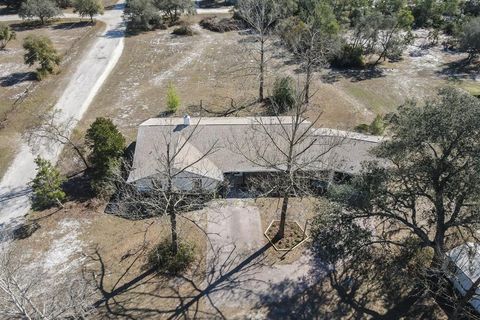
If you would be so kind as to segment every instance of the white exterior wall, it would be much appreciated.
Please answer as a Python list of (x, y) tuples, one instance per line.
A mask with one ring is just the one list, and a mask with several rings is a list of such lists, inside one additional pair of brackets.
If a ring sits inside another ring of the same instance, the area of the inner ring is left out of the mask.
[(176, 176), (173, 182), (176, 188), (186, 191), (190, 191), (194, 189), (194, 180), (199, 179), (202, 183), (202, 190), (213, 191), (218, 187), (221, 182), (217, 180), (208, 177), (197, 175), (193, 173), (188, 172), (184, 172), (177, 176)]
[[(174, 178), (173, 183), (174, 187), (180, 190), (187, 191), (192, 191), (194, 187), (194, 179), (200, 179), (202, 183), (202, 190), (213, 191), (220, 185), (221, 181), (187, 172), (183, 172)], [(152, 186), (151, 179), (145, 178), (135, 182), (137, 189), (142, 192), (147, 192), (151, 190)], [(166, 181), (162, 181), (162, 186), (166, 186)]]

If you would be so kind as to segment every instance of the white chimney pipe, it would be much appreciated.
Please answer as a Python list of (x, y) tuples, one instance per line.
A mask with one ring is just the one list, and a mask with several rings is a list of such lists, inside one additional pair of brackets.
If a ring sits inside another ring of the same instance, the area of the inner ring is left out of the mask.
[(190, 124), (190, 117), (187, 113), (185, 116), (184, 114), (184, 124), (185, 126), (189, 126)]

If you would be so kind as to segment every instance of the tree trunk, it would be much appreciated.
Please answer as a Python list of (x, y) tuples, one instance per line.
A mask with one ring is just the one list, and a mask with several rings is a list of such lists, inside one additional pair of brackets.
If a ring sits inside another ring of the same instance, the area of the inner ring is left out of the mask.
[[(175, 203), (176, 199), (175, 194), (173, 188), (173, 183), (170, 175), (167, 184), (166, 196), (167, 200), (167, 213), (170, 217), (171, 231), (171, 250), (173, 255), (177, 255), (178, 251), (178, 243), (177, 224), (175, 208)], [(169, 158), (169, 151), (167, 146), (167, 155)]]
[(85, 157), (79, 148), (79, 147), (74, 144), (72, 144), (72, 146), (78, 155), (81, 159), (84, 164), (86, 169), (90, 169), (90, 167)]
[(264, 100), (264, 65), (265, 61), (264, 43), (264, 39), (261, 39), (260, 60), (260, 71), (259, 90), (259, 100), (260, 102)]
[(278, 239), (282, 239), (284, 237), (286, 221), (287, 212), (289, 199), (288, 192), (286, 192), (283, 198), (282, 206), (281, 210), (281, 214), (279, 230), (278, 229), (277, 237)]
[(174, 256), (178, 253), (178, 243), (177, 226), (176, 215), (174, 211), (173, 205), (169, 204), (169, 208), (168, 210), (170, 218), (171, 228), (171, 239), (172, 243), (171, 244), (171, 249)]
[(310, 80), (311, 82), (311, 66), (310, 62), (307, 62), (306, 73), (305, 93), (305, 96), (304, 100), (305, 104), (308, 104), (309, 102)]

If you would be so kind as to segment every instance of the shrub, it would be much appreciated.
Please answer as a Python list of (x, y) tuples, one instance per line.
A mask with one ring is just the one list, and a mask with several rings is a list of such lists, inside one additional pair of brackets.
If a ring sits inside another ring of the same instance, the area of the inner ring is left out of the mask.
[(19, 16), (23, 19), (28, 19), (36, 17), (39, 18), (41, 23), (43, 24), (49, 19), (61, 14), (61, 10), (54, 1), (50, 0), (26, 0), (21, 6), (19, 12)]
[(133, 30), (150, 30), (158, 28), (165, 28), (162, 17), (153, 3), (152, 0), (127, 0), (124, 16), (129, 23), (129, 28)]
[(10, 26), (6, 25), (7, 24), (0, 23), (0, 50), (3, 50), (10, 41), (16, 39), (16, 34), (15, 32), (11, 30)]
[(190, 26), (187, 25), (183, 25), (183, 26), (178, 27), (174, 29), (172, 33), (176, 35), (183, 36), (192, 36), (194, 35), (194, 31), (193, 30)]
[(57, 0), (55, 1), (56, 3), (59, 7), (64, 9), (68, 7), (72, 6), (72, 0)]
[(180, 273), (186, 270), (191, 264), (194, 260), (194, 249), (191, 245), (184, 243), (180, 243), (178, 249), (178, 253), (174, 256), (171, 249), (171, 242), (166, 240), (155, 247), (149, 255), (148, 258), (148, 262), (149, 266), (155, 270), (160, 273), (165, 273), (175, 275)]
[(215, 32), (223, 33), (225, 32), (238, 30), (241, 26), (241, 20), (222, 18), (224, 19), (219, 19), (215, 16), (213, 17), (208, 17), (201, 20), (199, 24), (205, 29)]
[(383, 117), (379, 115), (377, 115), (373, 121), (369, 124), (360, 124), (355, 127), (355, 131), (360, 133), (376, 135), (381, 135), (384, 133), (385, 129), (385, 121)]
[(194, 3), (190, 0), (153, 0), (153, 3), (157, 9), (163, 13), (167, 17), (169, 21), (169, 25), (173, 25), (177, 23), (179, 19), (181, 14), (185, 13), (190, 14), (194, 14), (195, 12)]
[(374, 135), (381, 135), (384, 133), (385, 127), (383, 118), (379, 115), (377, 115), (370, 125), (369, 128), (370, 133)]
[(360, 192), (354, 187), (355, 181), (351, 183), (343, 184), (331, 184), (328, 189), (326, 194), (327, 198), (333, 202), (340, 203), (344, 204), (348, 206), (362, 207), (366, 207), (367, 203), (365, 195)]
[(340, 68), (363, 68), (365, 64), (363, 57), (363, 52), (362, 48), (358, 47), (354, 47), (349, 44), (344, 44), (338, 52), (333, 57), (331, 61), (332, 66)]
[(93, 190), (99, 197), (106, 197), (112, 193), (110, 178), (118, 172), (124, 152), (125, 146), (125, 139), (110, 119), (100, 117), (95, 120), (87, 131), (86, 138), (87, 144), (92, 151), (89, 157), (92, 164), (93, 174), (91, 184)]
[(361, 133), (365, 133), (366, 134), (370, 133), (370, 126), (367, 124), (363, 124), (365, 123), (361, 124), (360, 124), (356, 126), (354, 130), (357, 132)]
[(37, 167), (37, 173), (35, 177), (32, 181), (32, 189), (33, 193), (32, 198), (32, 207), (37, 210), (49, 208), (53, 206), (59, 205), (66, 199), (66, 195), (62, 189), (62, 185), (65, 180), (57, 169), (47, 160), (38, 157), (34, 160)]
[(295, 90), (294, 81), (290, 76), (279, 78), (275, 80), (274, 85), (273, 94), (271, 98), (271, 101), (274, 107), (275, 111), (279, 113), (283, 113), (289, 111), (293, 106), (295, 102)]
[(167, 90), (167, 108), (168, 112), (173, 113), (174, 113), (178, 110), (180, 103), (180, 99), (173, 84), (169, 83)]
[(472, 60), (477, 57), (480, 53), (480, 17), (476, 17), (464, 25), (462, 32), (460, 36), (460, 46), (461, 50), (469, 53), (469, 60)]
[(24, 39), (23, 47), (26, 51), (24, 58), (25, 63), (31, 66), (38, 62), (40, 66), (37, 70), (37, 78), (40, 80), (44, 78), (47, 74), (53, 73), (55, 69), (60, 63), (60, 58), (56, 50), (53, 45), (52, 41), (48, 37), (42, 36), (37, 36), (29, 35)]
[(102, 14), (104, 13), (104, 9), (103, 2), (100, 0), (75, 0), (74, 6), (75, 8), (74, 12), (76, 12), (82, 17), (86, 16), (90, 17), (91, 22), (93, 23), (93, 16), (98, 14)]

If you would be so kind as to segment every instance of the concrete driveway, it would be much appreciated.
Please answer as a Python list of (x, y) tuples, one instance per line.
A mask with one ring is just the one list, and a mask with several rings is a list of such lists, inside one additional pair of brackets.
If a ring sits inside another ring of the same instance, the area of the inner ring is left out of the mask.
[(220, 202), (208, 209), (208, 224), (207, 231), (209, 235), (210, 245), (207, 255), (207, 278), (204, 290), (208, 296), (212, 307), (237, 316), (247, 316), (248, 312), (259, 302), (259, 297), (268, 293), (272, 287), (288, 280), (295, 281), (308, 275), (312, 267), (313, 262), (308, 254), (291, 264), (270, 264), (266, 262), (265, 251), (270, 247), (263, 233), (259, 211), (250, 200), (229, 200)]

